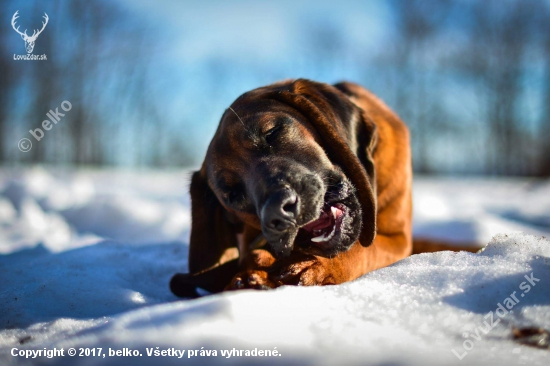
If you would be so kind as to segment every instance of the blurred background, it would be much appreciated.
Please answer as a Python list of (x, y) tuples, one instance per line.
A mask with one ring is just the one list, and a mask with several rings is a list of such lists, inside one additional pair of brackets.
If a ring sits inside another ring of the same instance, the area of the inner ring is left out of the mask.
[[(330, 83), (346, 80), (358, 82), (378, 94), (411, 128), (415, 172), (426, 174), (469, 174), (539, 176), (550, 176), (550, 0), (446, 0), (312, 1), (188, 1), (152, 0), (39, 1), (3, 0), (0, 37), (0, 161), (7, 166), (32, 164), (143, 167), (196, 167), (201, 162), (222, 113), (233, 100), (245, 91), (283, 79), (303, 77)], [(11, 26), (11, 18), (19, 10), (19, 29), (39, 29), (45, 12), (50, 21), (35, 42), (34, 55), (47, 54), (47, 61), (14, 60), (14, 55), (26, 54), (24, 42)], [(39, 127), (50, 109), (58, 108), (67, 99), (73, 107), (38, 143), (28, 132)], [(33, 144), (31, 152), (21, 152), (16, 145), (21, 138), (29, 138)]]

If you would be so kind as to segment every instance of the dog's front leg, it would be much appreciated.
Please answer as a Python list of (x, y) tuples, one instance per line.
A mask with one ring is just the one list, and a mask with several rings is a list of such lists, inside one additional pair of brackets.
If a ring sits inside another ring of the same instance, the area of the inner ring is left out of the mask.
[(392, 236), (378, 235), (372, 245), (364, 248), (358, 241), (347, 251), (330, 258), (293, 252), (289, 257), (277, 260), (266, 250), (253, 250), (246, 266), (247, 270), (236, 275), (226, 289), (257, 288), (262, 289), (278, 287), (284, 285), (299, 285), (306, 286), (339, 284), (353, 280), (373, 270), (387, 266), (407, 256), (411, 250), (406, 235), (396, 235)]
[(369, 271), (374, 258), (375, 251), (373, 247), (364, 248), (357, 242), (347, 251), (330, 258), (296, 253), (287, 258), (278, 261), (268, 270), (272, 281), (280, 286), (285, 284), (306, 286), (338, 284), (346, 282), (354, 279)]
[(357, 278), (368, 270), (366, 264), (371, 256), (372, 248), (364, 248), (358, 243), (348, 251), (331, 258), (311, 255), (294, 252), (288, 257), (276, 261), (274, 257), (266, 250), (258, 250), (252, 251), (247, 259), (245, 266), (246, 270), (242, 271), (235, 275), (225, 290), (247, 289), (265, 289), (274, 288), (284, 285), (294, 285), (307, 286), (339, 284)]
[(237, 273), (226, 287), (225, 290), (252, 289), (268, 289), (280, 286), (281, 285), (271, 280), (267, 271), (273, 264), (276, 260), (271, 253), (263, 249), (258, 249), (248, 252), (245, 256), (243, 262), (240, 266), (246, 269)]

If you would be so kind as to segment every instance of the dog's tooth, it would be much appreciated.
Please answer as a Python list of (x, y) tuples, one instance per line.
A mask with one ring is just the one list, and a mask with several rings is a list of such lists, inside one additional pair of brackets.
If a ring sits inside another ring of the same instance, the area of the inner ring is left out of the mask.
[(322, 242), (327, 241), (327, 239), (324, 235), (320, 235), (320, 236), (312, 238), (311, 241), (314, 242)]
[(331, 210), (332, 214), (335, 219), (337, 218), (337, 208), (333, 206), (331, 206)]
[(328, 241), (334, 237), (336, 230), (336, 225), (334, 225), (332, 230), (331, 232), (328, 236), (322, 235), (315, 237), (310, 240), (313, 242), (324, 242)]

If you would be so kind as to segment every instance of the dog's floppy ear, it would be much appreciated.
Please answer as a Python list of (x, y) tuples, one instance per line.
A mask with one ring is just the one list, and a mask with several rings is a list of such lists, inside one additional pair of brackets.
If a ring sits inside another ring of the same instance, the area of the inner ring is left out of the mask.
[(305, 116), (314, 127), (322, 140), (323, 147), (331, 160), (341, 168), (357, 189), (357, 193), (362, 209), (363, 226), (359, 240), (363, 246), (369, 246), (373, 241), (376, 234), (376, 192), (374, 163), (372, 157), (372, 152), (376, 143), (376, 129), (374, 123), (368, 119), (362, 110), (350, 101), (343, 92), (332, 86), (303, 79), (298, 79), (284, 88), (280, 88), (268, 96), (293, 107)]
[(182, 297), (197, 297), (196, 287), (200, 287), (210, 292), (221, 292), (238, 270), (238, 265), (236, 259), (223, 263), (219, 262), (227, 249), (237, 247), (237, 233), (240, 225), (231, 223), (227, 218), (227, 212), (219, 202), (213, 191), (208, 187), (204, 169), (193, 174), (190, 187), (192, 217), (189, 256), (189, 274), (175, 274), (170, 283), (170, 288), (175, 295)]
[(191, 203), (191, 228), (189, 258), (189, 271), (192, 273), (200, 272), (217, 264), (226, 249), (237, 247), (237, 232), (238, 226), (228, 221), (228, 215), (225, 209), (220, 203), (212, 190), (208, 186), (204, 170), (193, 173), (190, 187)]

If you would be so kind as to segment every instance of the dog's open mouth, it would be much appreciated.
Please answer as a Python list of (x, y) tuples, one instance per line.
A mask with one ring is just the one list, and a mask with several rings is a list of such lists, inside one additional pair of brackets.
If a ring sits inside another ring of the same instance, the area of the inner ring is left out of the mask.
[(323, 207), (319, 217), (315, 220), (307, 224), (300, 228), (297, 239), (297, 242), (303, 245), (312, 244), (323, 247), (330, 243), (332, 239), (337, 238), (341, 232), (343, 220), (347, 213), (348, 209), (343, 203), (334, 203), (330, 204), (326, 203)]
[(342, 177), (338, 176), (325, 179), (330, 183), (321, 201), (317, 191), (313, 197), (303, 196), (301, 202), (301, 212), (300, 223), (277, 235), (269, 236), (270, 230), (264, 231), (264, 235), (274, 255), (278, 257), (288, 255), (295, 249), (299, 252), (326, 257), (330, 257), (349, 250), (359, 238), (362, 226), (362, 209), (355, 193), (355, 188)]

